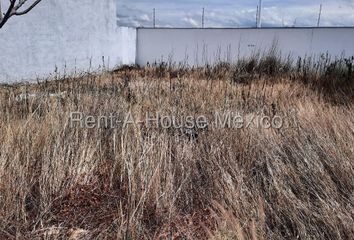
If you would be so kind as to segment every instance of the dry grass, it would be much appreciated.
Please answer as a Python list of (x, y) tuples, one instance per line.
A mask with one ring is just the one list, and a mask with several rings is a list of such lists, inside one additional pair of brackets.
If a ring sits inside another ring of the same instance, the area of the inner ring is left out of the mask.
[[(296, 239), (354, 239), (353, 181), (354, 177), (354, 96), (352, 74), (346, 76), (312, 72), (301, 70), (276, 74), (268, 66), (263, 73), (249, 62), (235, 69), (226, 64), (203, 69), (170, 69), (164, 66), (145, 69), (122, 69), (115, 72), (27, 85), (1, 86), (0, 92), (0, 239)], [(141, 118), (147, 112), (158, 112), (178, 115), (197, 114), (211, 115), (215, 111), (225, 112), (237, 110), (246, 115), (261, 112), (293, 119), (289, 127), (279, 129), (217, 129), (197, 130), (193, 136), (170, 130), (148, 129), (142, 125), (113, 129), (93, 129), (71, 128), (69, 124), (70, 112), (79, 111), (97, 116), (112, 113), (123, 114), (130, 111)], [(15, 96), (38, 93), (37, 97), (16, 101)], [(42, 93), (57, 93), (66, 91), (65, 97), (48, 97)]]

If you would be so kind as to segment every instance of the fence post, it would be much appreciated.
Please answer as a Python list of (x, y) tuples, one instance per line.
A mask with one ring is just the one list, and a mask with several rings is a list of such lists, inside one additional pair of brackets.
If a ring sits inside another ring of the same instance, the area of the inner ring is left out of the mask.
[(320, 27), (321, 16), (322, 12), (322, 4), (320, 4), (319, 16), (318, 17), (317, 27)]
[(153, 8), (153, 28), (156, 28), (156, 10), (157, 9)]
[(202, 28), (204, 28), (204, 23), (205, 13), (205, 9), (203, 6), (202, 13)]

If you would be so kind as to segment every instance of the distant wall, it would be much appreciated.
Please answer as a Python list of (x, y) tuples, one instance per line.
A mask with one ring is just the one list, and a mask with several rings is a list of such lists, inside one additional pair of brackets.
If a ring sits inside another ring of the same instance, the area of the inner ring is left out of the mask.
[(112, 68), (118, 65), (136, 63), (143, 66), (148, 63), (161, 62), (187, 63), (192, 66), (198, 66), (223, 61), (234, 62), (240, 58), (247, 57), (259, 51), (264, 53), (275, 43), (285, 57), (290, 54), (294, 57), (316, 55), (327, 52), (334, 57), (342, 54), (348, 56), (354, 55), (354, 28), (337, 28), (241, 29), (136, 29), (116, 26), (116, 7), (115, 0), (44, 0), (27, 15), (11, 18), (0, 32), (0, 82), (15, 82), (47, 78), (51, 78), (56, 71), (62, 75), (85, 71), (95, 71), (104, 68)]
[(148, 63), (161, 62), (187, 63), (196, 66), (210, 64), (221, 61), (235, 62), (239, 58), (247, 57), (258, 52), (262, 53), (268, 51), (275, 42), (278, 50), (285, 56), (291, 55), (295, 58), (302, 56), (318, 55), (327, 52), (333, 57), (338, 57), (342, 54), (349, 56), (354, 55), (354, 28), (306, 28), (240, 29), (143, 29), (138, 29), (137, 44), (137, 62), (140, 66)]
[(135, 62), (136, 36), (136, 30), (128, 28), (117, 28), (116, 23), (116, 5), (115, 0), (44, 0), (27, 15), (11, 18), (5, 26), (0, 31), (0, 82), (16, 82), (26, 80), (32, 80), (38, 77), (42, 78), (47, 77), (54, 73), (55, 69), (62, 74), (84, 71), (95, 71), (103, 66), (111, 68), (120, 64), (131, 64)]

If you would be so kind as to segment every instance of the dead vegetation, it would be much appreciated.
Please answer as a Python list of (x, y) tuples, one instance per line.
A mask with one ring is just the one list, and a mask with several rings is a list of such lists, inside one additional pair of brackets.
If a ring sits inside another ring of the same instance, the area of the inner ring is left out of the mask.
[[(123, 68), (113, 72), (32, 84), (1, 86), (0, 93), (0, 239), (354, 239), (353, 181), (354, 177), (354, 81), (350, 61), (327, 62), (325, 58), (313, 64), (300, 59), (296, 68), (270, 57), (265, 59), (240, 62), (236, 65), (220, 64), (216, 66), (194, 69), (173, 67), (163, 64), (144, 69), (138, 68)], [(245, 114), (262, 113), (293, 119), (290, 125), (281, 129), (207, 129), (191, 136), (166, 129), (148, 129), (140, 125), (114, 129), (100, 128), (93, 129), (71, 128), (69, 124), (69, 113), (79, 111), (94, 115), (123, 114), (130, 111), (140, 117), (149, 112), (184, 115), (193, 114), (211, 114), (215, 111), (226, 112), (236, 110)], [(16, 102), (16, 96), (33, 96), (22, 99)]]

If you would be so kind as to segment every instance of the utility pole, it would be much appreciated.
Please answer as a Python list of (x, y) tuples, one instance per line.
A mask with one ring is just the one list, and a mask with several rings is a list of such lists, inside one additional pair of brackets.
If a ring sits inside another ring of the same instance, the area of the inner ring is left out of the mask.
[(203, 6), (202, 13), (202, 28), (204, 28), (204, 24), (205, 14), (205, 9)]
[(156, 10), (157, 9), (153, 8), (153, 28), (156, 28)]
[(261, 17), (262, 11), (262, 0), (259, 0), (258, 13), (258, 17), (257, 28), (261, 28), (262, 26), (262, 15)]
[(318, 15), (317, 27), (320, 27), (321, 16), (322, 12), (322, 4), (320, 4), (319, 17)]

